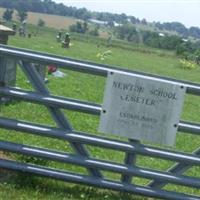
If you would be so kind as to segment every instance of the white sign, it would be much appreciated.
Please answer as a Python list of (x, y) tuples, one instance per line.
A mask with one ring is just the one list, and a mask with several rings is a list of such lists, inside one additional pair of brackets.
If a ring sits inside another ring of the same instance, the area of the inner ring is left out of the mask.
[(128, 138), (146, 141), (164, 145), (168, 145), (172, 146), (175, 142), (177, 129), (184, 100), (184, 97), (186, 89), (182, 85), (164, 80), (136, 75), (113, 73), (111, 71), (108, 75), (100, 120), (99, 132), (110, 133)]

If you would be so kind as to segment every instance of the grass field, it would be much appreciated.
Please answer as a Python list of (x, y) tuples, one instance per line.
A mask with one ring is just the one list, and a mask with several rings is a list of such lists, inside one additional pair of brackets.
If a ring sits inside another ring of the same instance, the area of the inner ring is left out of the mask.
[[(9, 45), (41, 51), (47, 52), (64, 56), (101, 63), (118, 66), (124, 68), (162, 75), (195, 82), (200, 82), (200, 68), (189, 70), (185, 70), (180, 67), (179, 59), (171, 52), (155, 50), (143, 47), (139, 48), (126, 44), (115, 45), (115, 47), (108, 47), (100, 40), (91, 39), (86, 37), (78, 40), (78, 35), (72, 35), (72, 46), (68, 49), (62, 49), (60, 43), (57, 43), (55, 36), (56, 31), (52, 30), (42, 29), (37, 37), (27, 38), (21, 38), (17, 36), (10, 37)], [(0, 185), (0, 200), (8, 199), (33, 200), (78, 200), (82, 199), (87, 200), (145, 200), (146, 198), (133, 195), (126, 195), (115, 192), (70, 184), (44, 178), (13, 173), (8, 176), (7, 173), (2, 173), (2, 177)], [(104, 78), (63, 70), (67, 76), (61, 79), (48, 76), (49, 82), (47, 85), (53, 94), (85, 100), (100, 103), (102, 102), (105, 82)], [(35, 122), (54, 126), (55, 124), (48, 113), (46, 108), (41, 106), (29, 103), (18, 102), (10, 105), (1, 107), (0, 116)], [(0, 139), (20, 143), (68, 152), (72, 152), (71, 147), (62, 141), (24, 134), (0, 129)], [(98, 134), (97, 129), (99, 121), (99, 117), (68, 111), (64, 111), (67, 115), (75, 129), (94, 134)], [(200, 106), (198, 98), (187, 94), (184, 108), (181, 119), (200, 122)], [(25, 162), (34, 162), (42, 165), (84, 173), (85, 169), (67, 164), (61, 164), (54, 162), (29, 159), (19, 155), (6, 153), (2, 156), (16, 159)], [(193, 136), (188, 134), (178, 133), (175, 149), (186, 152), (191, 152), (200, 146), (200, 140)], [(136, 165), (148, 168), (166, 170), (174, 163), (158, 159), (138, 156)], [(112, 151), (107, 151), (97, 148), (88, 147), (94, 157), (121, 162), (124, 156), (118, 152)], [(197, 189), (168, 185), (169, 190), (181, 191), (192, 194), (200, 195), (200, 191)], [(17, 86), (23, 88), (30, 89), (30, 86), (22, 72), (18, 69)], [(195, 167), (187, 172), (188, 175), (199, 177), (199, 167)], [(103, 60), (98, 55), (110, 50), (111, 54)], [(144, 179), (135, 178), (136, 184), (143, 185), (148, 181)], [(105, 173), (108, 177), (116, 180), (120, 177), (112, 173)]]
[[(70, 17), (65, 17), (54, 15), (44, 14), (40, 13), (28, 12), (28, 14), (27, 23), (31, 24), (36, 25), (38, 24), (38, 20), (41, 19), (45, 21), (45, 25), (48, 27), (51, 27), (57, 29), (67, 29), (70, 25), (74, 24), (78, 21), (80, 21), (80, 20)], [(18, 19), (16, 10), (13, 15), (13, 20), (17, 21)], [(4, 8), (0, 8), (0, 16), (3, 16), (3, 14), (5, 10)]]

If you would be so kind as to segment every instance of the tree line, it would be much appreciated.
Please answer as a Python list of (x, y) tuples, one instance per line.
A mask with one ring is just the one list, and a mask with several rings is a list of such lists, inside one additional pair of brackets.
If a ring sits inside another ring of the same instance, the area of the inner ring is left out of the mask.
[[(200, 41), (196, 42), (186, 41), (182, 39), (182, 37), (175, 35), (160, 35), (160, 33), (156, 32), (142, 30), (138, 30), (132, 25), (137, 23), (147, 24), (147, 21), (144, 19), (140, 21), (139, 19), (133, 16), (129, 16), (129, 24), (128, 21), (128, 16), (124, 14), (117, 14), (94, 12), (89, 12), (84, 8), (78, 9), (74, 7), (67, 7), (62, 4), (57, 4), (50, 0), (0, 0), (0, 7), (5, 7), (7, 8), (3, 15), (3, 18), (8, 21), (12, 20), (13, 10), (16, 8), (19, 21), (23, 22), (27, 17), (27, 11), (39, 12), (51, 14), (63, 15), (76, 17), (84, 20), (84, 22), (77, 22), (77, 24), (70, 26), (70, 31), (85, 34), (85, 33), (97, 36), (99, 35), (98, 31), (99, 27), (97, 26), (90, 30), (86, 21), (90, 18), (95, 18), (99, 20), (107, 21), (109, 26), (113, 28), (113, 32), (117, 38), (131, 42), (138, 43), (142, 43), (146, 45), (151, 47), (172, 50), (176, 51), (177, 55), (181, 56), (186, 59), (195, 61), (198, 64), (200, 64)], [(171, 23), (156, 23), (155, 25), (161, 30), (165, 30), (174, 31), (174, 30), (184, 37), (191, 35), (194, 37), (200, 37), (200, 29), (196, 27), (192, 27), (188, 29), (185, 26), (178, 22), (173, 22)], [(116, 27), (112, 26), (114, 21), (123, 24)], [(44, 23), (41, 19), (39, 24), (44, 25)]]
[(164, 49), (173, 50), (177, 48), (177, 46), (183, 42), (182, 38), (180, 36), (174, 35), (161, 34), (157, 32), (148, 31), (144, 30), (135, 30), (137, 29), (133, 26), (128, 25), (124, 25), (115, 28), (114, 33), (115, 34), (117, 38), (131, 42), (138, 43), (142, 43), (146, 45), (151, 47)]
[(157, 32), (148, 31), (142, 30), (138, 30), (133, 26), (128, 25), (124, 25), (115, 28), (114, 33), (115, 34), (117, 38), (131, 42), (138, 43), (142, 43), (150, 47), (164, 49), (170, 50), (174, 50), (178, 56), (179, 56), (187, 60), (190, 60), (200, 65), (200, 41), (193, 42), (188, 40), (184, 40), (181, 36), (175, 35), (160, 34)]
[[(132, 23), (130, 24), (141, 24), (148, 25), (148, 23), (145, 18), (141, 20), (133, 16), (129, 16), (123, 13), (121, 14), (115, 14), (107, 12), (93, 12), (89, 11), (85, 8), (79, 8), (68, 6), (66, 6), (62, 3), (56, 3), (51, 0), (1, 0), (0, 3), (0, 7), (25, 11), (40, 12), (40, 13), (53, 14), (57, 15), (75, 17), (83, 20), (87, 20), (92, 18), (98, 20), (107, 21), (111, 26), (115, 23), (124, 24)], [(191, 36), (195, 38), (200, 38), (200, 28), (196, 27), (190, 27), (189, 29), (184, 26), (183, 24), (178, 22), (164, 23), (163, 23), (158, 22), (154, 24), (155, 26), (158, 30), (162, 30), (175, 31), (184, 37), (188, 37)]]
[(170, 22), (162, 23), (159, 22), (155, 23), (155, 26), (160, 30), (176, 31), (178, 33), (182, 36), (186, 38), (190, 36), (194, 37), (195, 38), (200, 38), (200, 28), (196, 27), (193, 27), (193, 26), (189, 28), (187, 28), (182, 24), (178, 22), (174, 22), (168, 23)]
[[(157, 32), (148, 31), (144, 30), (137, 30), (134, 26), (126, 24), (126, 25), (115, 27), (113, 33), (114, 34), (116, 38), (137, 44), (143, 44), (150, 47), (175, 51), (177, 55), (187, 60), (190, 60), (198, 64), (200, 64), (200, 41), (196, 42), (192, 42), (188, 40), (185, 40), (181, 37), (177, 35), (173, 35), (161, 34)], [(75, 32), (83, 34), (90, 34), (96, 36), (98, 36), (98, 27), (95, 27), (95, 30), (90, 31), (87, 22), (77, 22), (77, 23), (69, 27), (71, 32)]]
[[(7, 21), (12, 21), (14, 11), (13, 9), (9, 9), (7, 8), (3, 14), (3, 19)], [(20, 22), (22, 22), (27, 19), (28, 15), (26, 11), (20, 9), (18, 10), (17, 11), (17, 16)]]

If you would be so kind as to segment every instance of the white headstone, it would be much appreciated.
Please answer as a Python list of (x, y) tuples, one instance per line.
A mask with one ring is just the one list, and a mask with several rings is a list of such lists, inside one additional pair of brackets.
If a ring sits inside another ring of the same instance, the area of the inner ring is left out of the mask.
[(176, 137), (176, 134), (181, 113), (186, 89), (182, 86), (176, 83), (154, 78), (148, 78), (143, 76), (126, 74), (112, 73), (111, 71), (108, 75), (100, 120), (99, 131), (110, 134), (109, 133), (130, 138), (165, 145), (174, 145)]

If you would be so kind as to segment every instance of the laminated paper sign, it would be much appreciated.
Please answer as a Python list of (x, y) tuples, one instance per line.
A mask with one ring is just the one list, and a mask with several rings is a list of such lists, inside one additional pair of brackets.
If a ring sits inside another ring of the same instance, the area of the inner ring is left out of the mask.
[(108, 75), (100, 120), (99, 128), (99, 132), (110, 133), (120, 136), (123, 136), (131, 139), (135, 139), (165, 145), (173, 146), (175, 142), (177, 129), (184, 100), (184, 97), (186, 89), (181, 85), (176, 83), (155, 78), (145, 77), (141, 75), (131, 75), (127, 73), (121, 73), (110, 72)]

